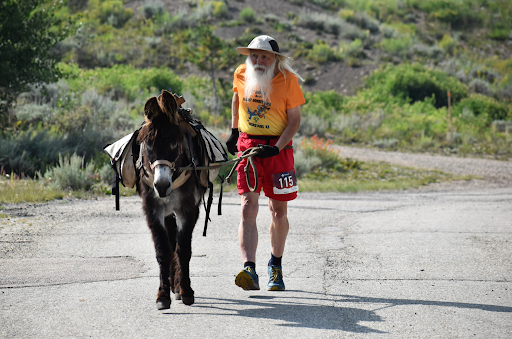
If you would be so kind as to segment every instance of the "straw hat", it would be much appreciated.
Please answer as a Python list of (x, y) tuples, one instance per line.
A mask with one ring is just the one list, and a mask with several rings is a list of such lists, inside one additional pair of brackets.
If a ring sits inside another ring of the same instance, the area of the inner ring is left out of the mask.
[(243, 55), (249, 55), (251, 50), (261, 50), (269, 52), (288, 58), (279, 52), (279, 47), (275, 39), (267, 35), (262, 35), (253, 39), (250, 44), (246, 47), (237, 47), (238, 52)]

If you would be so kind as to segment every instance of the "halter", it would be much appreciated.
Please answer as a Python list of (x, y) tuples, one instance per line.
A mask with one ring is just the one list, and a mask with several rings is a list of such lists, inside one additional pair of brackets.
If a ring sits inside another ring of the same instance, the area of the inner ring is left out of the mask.
[[(139, 159), (140, 162), (137, 167), (142, 168), (144, 173), (142, 177), (142, 181), (147, 185), (153, 189), (153, 183), (154, 177), (153, 172), (157, 165), (164, 165), (169, 167), (171, 171), (176, 169), (176, 163), (182, 153), (181, 151), (178, 156), (174, 162), (171, 162), (167, 160), (161, 159), (155, 161), (150, 164), (150, 168), (149, 172), (144, 164), (143, 157), (144, 152), (146, 148), (146, 143), (143, 141), (140, 148)], [(172, 181), (172, 191), (178, 188), (184, 184), (192, 174), (192, 171), (186, 170), (181, 172), (181, 174), (177, 178)]]

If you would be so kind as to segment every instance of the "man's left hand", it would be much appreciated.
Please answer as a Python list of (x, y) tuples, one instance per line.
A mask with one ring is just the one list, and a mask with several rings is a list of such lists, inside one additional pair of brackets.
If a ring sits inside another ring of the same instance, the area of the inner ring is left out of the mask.
[(263, 149), (263, 150), (257, 153), (255, 156), (261, 158), (266, 158), (274, 156), (278, 154), (279, 154), (279, 148), (276, 146), (262, 145), (258, 145), (264, 148)]

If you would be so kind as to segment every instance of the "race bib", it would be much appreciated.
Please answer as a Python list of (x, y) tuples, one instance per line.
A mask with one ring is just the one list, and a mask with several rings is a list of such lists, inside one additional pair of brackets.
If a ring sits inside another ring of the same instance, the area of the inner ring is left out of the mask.
[(273, 190), (273, 194), (286, 194), (293, 193), (298, 191), (298, 185), (294, 169), (290, 171), (278, 174), (272, 174)]

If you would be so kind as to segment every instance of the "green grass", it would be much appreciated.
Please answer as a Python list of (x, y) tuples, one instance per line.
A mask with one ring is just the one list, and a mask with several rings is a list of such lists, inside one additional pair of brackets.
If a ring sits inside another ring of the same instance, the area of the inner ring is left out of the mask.
[(433, 183), (448, 182), (455, 180), (468, 180), (477, 178), (470, 176), (457, 176), (439, 171), (397, 166), (384, 163), (360, 163), (359, 169), (352, 169), (343, 173), (319, 171), (308, 175), (303, 178), (298, 180), (300, 192), (351, 192), (411, 189), (429, 185)]
[(52, 186), (45, 185), (39, 181), (27, 179), (21, 180), (12, 180), (4, 176), (0, 177), (0, 203), (42, 202), (57, 199), (62, 199), (67, 193)]
[[(73, 198), (86, 199), (101, 196), (107, 196), (111, 195), (111, 189), (105, 185), (96, 185), (93, 189), (88, 191), (84, 190), (63, 190), (58, 188), (54, 185), (49, 185), (43, 181), (26, 179), (16, 180), (4, 176), (0, 176), (0, 204), (13, 203), (39, 203), (59, 199)], [(120, 195), (125, 196), (136, 195), (135, 189), (126, 188), (121, 185), (120, 190)]]

